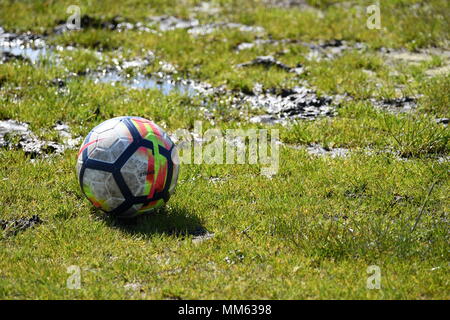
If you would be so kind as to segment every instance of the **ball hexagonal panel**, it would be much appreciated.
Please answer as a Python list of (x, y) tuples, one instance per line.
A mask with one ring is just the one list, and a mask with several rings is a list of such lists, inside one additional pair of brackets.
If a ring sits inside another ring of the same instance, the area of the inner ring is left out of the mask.
[(154, 172), (153, 163), (153, 156), (151, 150), (143, 147), (140, 147), (126, 162), (121, 169), (121, 173), (127, 185), (134, 196), (143, 196), (148, 194), (149, 190), (149, 184), (153, 184), (153, 176)]
[(98, 133), (102, 133), (109, 130), (114, 128), (116, 125), (120, 123), (122, 118), (120, 116), (119, 118), (115, 118), (107, 120), (103, 122), (92, 130), (94, 132)]
[(88, 136), (85, 141), (81, 147), (80, 152), (80, 156), (82, 150), (87, 149), (87, 151), (88, 155), (92, 153), (96, 147), (97, 145), (98, 137), (98, 133), (92, 131)]
[(131, 135), (126, 125), (118, 120), (113, 119), (107, 121), (96, 128), (92, 134), (95, 138), (90, 138), (90, 143), (95, 141), (95, 145), (92, 151), (88, 151), (89, 158), (109, 163), (114, 163), (132, 142), (133, 140)]
[(106, 211), (111, 211), (117, 208), (120, 204), (124, 202), (125, 200), (112, 174), (112, 173), (88, 168), (84, 171), (83, 182), (83, 191), (92, 203), (96, 206)]

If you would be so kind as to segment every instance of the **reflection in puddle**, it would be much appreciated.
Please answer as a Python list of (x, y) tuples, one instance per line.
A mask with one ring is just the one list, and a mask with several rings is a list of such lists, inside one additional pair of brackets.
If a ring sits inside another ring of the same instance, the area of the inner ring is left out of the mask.
[(43, 58), (47, 56), (48, 52), (47, 52), (46, 48), (28, 48), (23, 46), (17, 47), (6, 47), (0, 46), (0, 53), (6, 53), (14, 56), (18, 58), (24, 58), (29, 60), (30, 62), (35, 63)]
[(37, 36), (31, 34), (27, 34), (19, 35), (11, 33), (5, 33), (0, 27), (0, 60), (19, 59), (24, 59), (28, 60), (33, 63), (35, 63), (39, 60), (48, 55), (47, 48), (44, 41)]
[(119, 83), (127, 87), (138, 89), (156, 89), (160, 91), (165, 95), (168, 95), (174, 92), (191, 97), (197, 94), (197, 90), (194, 88), (194, 84), (187, 80), (176, 81), (170, 78), (146, 77), (142, 74), (132, 78), (128, 78), (116, 72), (109, 72), (94, 75), (90, 77), (97, 83), (109, 83), (113, 85)]

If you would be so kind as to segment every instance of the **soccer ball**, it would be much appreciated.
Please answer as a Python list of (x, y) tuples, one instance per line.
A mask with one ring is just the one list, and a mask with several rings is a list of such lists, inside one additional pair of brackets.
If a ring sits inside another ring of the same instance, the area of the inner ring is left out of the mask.
[(179, 166), (178, 154), (174, 144), (166, 133), (158, 126), (151, 121), (138, 117), (119, 117), (105, 121), (93, 129), (86, 137), (79, 151), (76, 164), (77, 174), (81, 189), (87, 198), (98, 208), (117, 217), (130, 217), (149, 212), (164, 205), (173, 193), (177, 182)]

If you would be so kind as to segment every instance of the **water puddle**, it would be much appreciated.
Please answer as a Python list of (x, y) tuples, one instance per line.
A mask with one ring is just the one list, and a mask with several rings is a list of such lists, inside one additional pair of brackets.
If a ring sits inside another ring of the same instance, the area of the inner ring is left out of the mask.
[(32, 63), (37, 63), (41, 59), (47, 56), (48, 53), (46, 48), (40, 48), (34, 49), (36, 48), (16, 47), (0, 47), (0, 52), (2, 55), (2, 62), (8, 62), (15, 59), (18, 60), (28, 60)]
[(44, 40), (38, 36), (28, 33), (19, 35), (12, 33), (5, 33), (0, 27), (0, 61), (5, 62), (10, 61), (14, 59), (21, 60), (27, 60), (32, 63), (36, 63), (36, 62), (49, 54), (48, 48), (47, 48)]
[(143, 75), (139, 75), (132, 78), (125, 76), (118, 72), (114, 71), (109, 71), (111, 72), (100, 73), (89, 76), (89, 78), (93, 79), (95, 83), (108, 83), (112, 85), (120, 84), (130, 88), (139, 89), (155, 89), (161, 91), (164, 95), (168, 95), (174, 92), (179, 94), (186, 95), (190, 97), (194, 96), (198, 93), (194, 86), (194, 82), (187, 80), (177, 80), (167, 77), (163, 77), (151, 76), (147, 77)]

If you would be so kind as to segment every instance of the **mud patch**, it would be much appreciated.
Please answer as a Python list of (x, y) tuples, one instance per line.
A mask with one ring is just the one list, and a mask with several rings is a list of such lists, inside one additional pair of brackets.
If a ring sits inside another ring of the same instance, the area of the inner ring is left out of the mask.
[[(241, 108), (245, 103), (255, 109), (259, 109), (265, 113), (251, 118), (250, 121), (256, 123), (275, 123), (293, 119), (313, 119), (319, 116), (332, 116), (336, 105), (333, 102), (333, 97), (319, 97), (314, 90), (299, 86), (292, 89), (264, 90), (256, 85), (253, 92), (238, 92), (228, 90), (224, 87), (214, 87), (206, 83), (180, 77), (176, 77), (177, 71), (176, 67), (165, 61), (160, 61), (160, 71), (149, 75), (143, 74), (143, 70), (154, 62), (155, 55), (151, 52), (145, 57), (128, 61), (117, 58), (112, 59), (113, 65), (102, 70), (95, 71), (87, 70), (78, 74), (85, 76), (99, 83), (121, 84), (134, 89), (156, 89), (166, 95), (176, 93), (192, 97), (196, 96), (201, 98), (203, 107), (207, 116), (212, 114), (207, 111), (224, 101), (229, 104), (230, 108)], [(16, 127), (21, 125), (23, 130), (13, 130), (20, 139), (17, 143), (9, 143), (8, 147), (23, 148), (27, 153), (35, 155), (43, 153), (62, 152), (63, 148), (56, 143), (40, 141), (25, 129), (23, 124), (15, 123)], [(201, 26), (196, 19), (185, 20), (167, 16), (153, 17), (154, 23), (158, 23), (162, 30), (170, 30), (181, 28), (191, 31), (198, 26), (203, 27), (229, 27), (244, 28), (248, 27), (239, 24), (221, 23)], [(269, 68), (278, 68), (287, 72), (300, 74), (304, 71), (301, 65), (291, 67), (282, 63), (271, 56), (260, 56), (249, 62), (237, 66), (241, 68), (259, 65)], [(48, 54), (47, 48), (41, 38), (30, 35), (4, 36), (11, 43), (18, 43), (13, 48), (29, 48), (23, 43), (38, 40), (42, 54)], [(90, 27), (117, 29), (121, 20), (116, 19), (107, 23), (85, 17), (83, 21)], [(60, 88), (57, 90), (65, 90), (67, 79), (58, 78), (51, 81), (51, 85)], [(343, 47), (342, 41), (325, 43), (320, 46), (324, 47)], [(39, 54), (29, 58), (36, 62), (39, 58)], [(68, 145), (73, 145), (76, 143), (68, 138)], [(26, 53), (20, 52), (19, 56), (22, 57)], [(13, 123), (6, 123), (6, 132), (8, 126)]]
[(243, 32), (247, 32), (258, 33), (260, 34), (265, 32), (264, 28), (256, 26), (250, 26), (237, 23), (227, 22), (210, 23), (201, 25), (198, 19), (183, 19), (172, 16), (164, 15), (162, 16), (156, 16), (150, 17), (150, 26), (157, 26), (159, 30), (164, 32), (179, 29), (183, 29), (187, 30), (189, 34), (196, 35), (204, 35), (212, 33), (218, 30), (229, 29), (236, 29)]
[(263, 0), (263, 2), (266, 6), (270, 7), (291, 8), (310, 9), (315, 7), (310, 6), (306, 0)]
[[(183, 94), (189, 97), (200, 97), (205, 108), (205, 116), (209, 114), (207, 109), (213, 108), (220, 101), (227, 101), (231, 108), (240, 108), (245, 105), (249, 105), (253, 109), (261, 110), (266, 113), (249, 118), (251, 123), (280, 123), (294, 119), (312, 119), (322, 116), (333, 116), (337, 105), (331, 96), (323, 97), (318, 96), (314, 90), (299, 86), (291, 89), (265, 90), (257, 86), (253, 92), (238, 92), (230, 91), (222, 87), (214, 87), (209, 84), (188, 79), (176, 78), (171, 75), (161, 72), (150, 75), (139, 74), (129, 78), (118, 70), (106, 70), (100, 73), (95, 73), (87, 76), (99, 83), (109, 83), (113, 85), (119, 84), (134, 89), (156, 89), (166, 95), (173, 93)], [(278, 64), (276, 60), (264, 60), (263, 63), (295, 72), (294, 68)]]
[(314, 90), (304, 87), (295, 87), (291, 89), (281, 90), (281, 92), (274, 92), (270, 90), (261, 92), (254, 95), (241, 95), (239, 103), (249, 103), (253, 108), (260, 109), (266, 112), (266, 115), (261, 115), (250, 118), (250, 122), (255, 123), (276, 123), (283, 122), (287, 120), (302, 119), (313, 119), (322, 116), (333, 116), (336, 106), (333, 102), (333, 97), (329, 96), (320, 98)]
[(179, 29), (190, 29), (196, 27), (200, 25), (199, 20), (195, 19), (183, 19), (172, 16), (164, 15), (162, 16), (156, 16), (150, 17), (150, 25), (158, 27), (160, 31), (169, 31)]
[(446, 163), (450, 162), (450, 156), (441, 156), (443, 157), (438, 157), (437, 159), (438, 163)]
[[(90, 16), (86, 14), (80, 17), (80, 29), (98, 29), (115, 30), (119, 31), (137, 29), (137, 30), (148, 31), (152, 31), (142, 23), (137, 24), (133, 24), (127, 21), (124, 17), (120, 16), (116, 16), (110, 19), (102, 19)], [(72, 30), (67, 27), (67, 22), (64, 20), (60, 20), (56, 22), (57, 26), (53, 30), (54, 33), (59, 34)]]
[(309, 60), (319, 61), (323, 59), (330, 60), (340, 56), (344, 53), (350, 51), (363, 51), (367, 49), (366, 45), (359, 42), (351, 43), (344, 40), (334, 39), (333, 40), (322, 42), (318, 44), (312, 44), (310, 43), (305, 45), (310, 48), (310, 53), (305, 57)]
[(180, 78), (175, 79), (174, 77), (178, 72), (175, 66), (165, 61), (159, 61), (159, 68), (161, 71), (148, 75), (143, 74), (144, 68), (154, 63), (155, 55), (150, 51), (145, 58), (121, 61), (116, 58), (112, 59), (114, 65), (94, 72), (87, 71), (82, 74), (96, 83), (108, 83), (114, 86), (118, 84), (135, 89), (153, 89), (161, 91), (165, 96), (174, 92), (181, 94), (192, 96), (197, 94), (196, 88), (201, 87), (193, 81)]
[(425, 74), (431, 77), (445, 75), (449, 75), (450, 73), (450, 64), (447, 65), (435, 68), (430, 69), (425, 72)]
[(293, 39), (284, 39), (280, 40), (270, 39), (258, 39), (253, 42), (246, 42), (239, 44), (236, 48), (237, 51), (247, 50), (256, 47), (266, 45), (296, 45), (309, 48), (309, 53), (304, 57), (311, 61), (330, 60), (340, 56), (347, 51), (363, 51), (367, 49), (366, 45), (362, 43), (351, 43), (344, 40), (333, 39), (333, 40), (316, 43), (305, 42)]
[(82, 137), (77, 137), (75, 138), (73, 137), (69, 126), (63, 122), (59, 121), (58, 121), (54, 127), (54, 130), (56, 130), (63, 141), (64, 143), (64, 147), (67, 148), (72, 149), (76, 148), (80, 145), (82, 141)]
[[(39, 156), (45, 156), (51, 154), (58, 154), (64, 152), (65, 149), (75, 147), (79, 142), (79, 140), (74, 140), (70, 137), (67, 141), (67, 145), (61, 144), (51, 141), (44, 141), (37, 138), (29, 128), (28, 124), (12, 120), (2, 120), (0, 123), (0, 148), (13, 149), (20, 149), (22, 150), (33, 159)], [(66, 135), (70, 133), (67, 132)]]
[(435, 119), (436, 123), (441, 124), (445, 126), (448, 126), (449, 120), (449, 118), (439, 118)]
[(439, 56), (442, 60), (446, 60), (450, 59), (450, 50), (446, 50), (437, 48), (422, 49), (417, 51), (412, 52), (405, 49), (399, 49), (381, 48), (380, 51), (383, 56), (389, 61), (403, 61), (408, 63), (417, 64), (422, 62), (431, 60), (433, 56)]
[(381, 55), (388, 65), (392, 66), (399, 62), (402, 62), (411, 65), (420, 65), (424, 63), (430, 63), (435, 56), (441, 61), (440, 66), (429, 69), (424, 73), (430, 77), (449, 74), (450, 72), (450, 50), (435, 48), (422, 49), (414, 52), (411, 52), (405, 49), (397, 49), (381, 48), (380, 51)]
[(393, 60), (400, 60), (408, 63), (417, 64), (421, 62), (427, 61), (431, 59), (431, 56), (425, 53), (414, 52), (410, 52), (406, 50), (398, 50), (382, 49), (381, 51), (388, 59)]
[(350, 150), (346, 148), (335, 148), (325, 147), (315, 143), (310, 143), (312, 144), (304, 145), (286, 145), (287, 147), (298, 150), (305, 150), (311, 155), (319, 157), (324, 157), (339, 158), (348, 156)]
[(410, 112), (416, 108), (417, 106), (417, 102), (415, 98), (409, 97), (401, 97), (403, 98), (385, 99), (380, 101), (375, 99), (370, 99), (370, 100), (375, 107), (395, 113), (399, 113)]
[(349, 149), (343, 148), (335, 148), (323, 147), (317, 144), (310, 144), (306, 149), (307, 152), (312, 155), (319, 156), (327, 156), (333, 158), (341, 157), (345, 157), (349, 154)]
[(238, 64), (236, 67), (240, 68), (252, 66), (256, 65), (260, 65), (265, 67), (267, 68), (271, 67), (275, 67), (288, 72), (292, 72), (297, 74), (301, 74), (304, 71), (302, 66), (298, 65), (294, 68), (292, 68), (284, 64), (277, 60), (272, 56), (260, 56), (249, 62)]
[(206, 14), (212, 16), (214, 16), (220, 13), (221, 12), (221, 8), (216, 6), (213, 4), (205, 1), (201, 2), (191, 10), (194, 13), (199, 13)]
[(261, 27), (257, 26), (253, 26), (245, 25), (239, 23), (225, 22), (218, 23), (212, 23), (198, 26), (191, 29), (188, 32), (193, 35), (205, 35), (210, 34), (218, 30), (231, 29), (235, 29), (239, 31), (244, 32), (253, 33), (261, 35), (261, 34), (265, 33), (265, 29)]
[(142, 284), (138, 282), (134, 282), (132, 283), (127, 283), (123, 286), (126, 291), (132, 291), (130, 292), (137, 291), (144, 292), (140, 289), (142, 288)]
[(216, 235), (213, 233), (206, 232), (205, 234), (195, 236), (192, 238), (192, 242), (196, 244), (198, 244), (211, 239)]
[(32, 217), (28, 218), (24, 218), (9, 220), (0, 220), (0, 227), (4, 232), (6, 235), (11, 236), (15, 235), (20, 232), (33, 227), (43, 222), (38, 215), (33, 215)]

